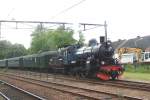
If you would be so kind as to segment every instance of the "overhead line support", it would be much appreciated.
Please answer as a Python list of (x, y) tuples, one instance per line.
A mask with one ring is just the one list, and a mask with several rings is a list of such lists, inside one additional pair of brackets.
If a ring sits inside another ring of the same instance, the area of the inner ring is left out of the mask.
[(1, 21), (0, 23), (0, 40), (1, 38)]
[(42, 21), (18, 21), (6, 20), (0, 20), (0, 22), (9, 22), (22, 23), (44, 23), (57, 24), (71, 24), (73, 23), (60, 22), (54, 22)]

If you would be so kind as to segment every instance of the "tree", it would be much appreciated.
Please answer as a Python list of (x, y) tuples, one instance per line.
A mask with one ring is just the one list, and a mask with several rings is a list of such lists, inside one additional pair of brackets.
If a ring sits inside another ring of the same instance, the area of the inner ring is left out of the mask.
[(78, 42), (80, 45), (84, 45), (84, 41), (85, 41), (83, 33), (80, 31), (79, 32), (79, 41)]
[(46, 37), (46, 32), (45, 31), (47, 30), (39, 25), (37, 27), (32, 34), (31, 33), (32, 39), (31, 48), (29, 48), (29, 53), (36, 53), (42, 50), (44, 50), (42, 49), (46, 46), (43, 46), (47, 43), (45, 42), (47, 35)]
[(11, 44), (11, 42), (4, 40), (2, 41), (0, 41), (0, 59), (3, 59), (13, 57), (22, 56), (27, 54), (27, 51), (23, 45), (19, 44), (13, 44), (15, 45)]
[(31, 51), (30, 49), (31, 53), (35, 53), (43, 51), (54, 50), (58, 50), (56, 49), (61, 48), (65, 46), (75, 44), (77, 41), (73, 38), (73, 34), (74, 34), (73, 30), (68, 29), (66, 30), (63, 29), (63, 27), (60, 27), (54, 30), (43, 29), (45, 30), (43, 31), (38, 31), (40, 30), (39, 28), (41, 27), (37, 27), (33, 33), (32, 36)]
[(8, 52), (8, 51), (12, 44), (8, 41), (4, 40), (0, 41), (0, 59), (4, 59), (6, 56)]
[(27, 51), (23, 45), (19, 44), (15, 44), (11, 46), (7, 53), (6, 58), (16, 57), (26, 55), (27, 53)]
[(70, 29), (66, 30), (65, 30), (61, 27), (58, 28), (58, 29), (53, 32), (53, 36), (55, 37), (53, 37), (56, 47), (57, 48), (61, 48), (66, 46), (75, 44), (77, 41), (73, 38), (73, 34), (74, 34), (73, 30), (68, 30)]

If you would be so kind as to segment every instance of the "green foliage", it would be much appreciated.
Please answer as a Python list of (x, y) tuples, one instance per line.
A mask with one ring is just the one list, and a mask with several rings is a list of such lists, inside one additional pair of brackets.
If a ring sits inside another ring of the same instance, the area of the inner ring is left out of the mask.
[(78, 43), (82, 45), (84, 45), (84, 41), (85, 41), (83, 33), (80, 31), (79, 34), (79, 39)]
[(75, 44), (77, 41), (73, 38), (73, 34), (74, 34), (73, 30), (68, 30), (70, 29), (64, 30), (63, 27), (60, 27), (55, 30), (52, 30), (44, 29), (44, 31), (39, 29), (41, 27), (37, 27), (33, 33), (32, 36), (33, 37), (32, 40), (30, 51), (30, 53), (36, 53), (44, 51), (53, 50), (57, 50), (55, 49), (61, 48), (65, 46)]
[(23, 45), (19, 44), (14, 44), (14, 45), (9, 42), (10, 41), (2, 40), (4, 41), (0, 41), (0, 59), (8, 58), (13, 57), (21, 56), (27, 54), (27, 51)]
[(3, 40), (4, 41), (0, 41), (0, 59), (1, 59), (5, 58), (8, 52), (7, 53), (7, 49), (8, 51), (12, 44), (8, 41), (4, 40)]
[(150, 65), (148, 64), (138, 64), (136, 68), (135, 67), (134, 65), (128, 64), (124, 66), (126, 71), (127, 72), (140, 73), (150, 73)]
[(77, 42), (74, 38), (73, 40), (73, 33), (74, 35), (73, 30), (65, 30), (61, 27), (59, 28), (53, 32), (53, 36), (55, 37), (53, 37), (56, 47), (58, 48), (62, 48), (62, 47), (74, 44)]
[(27, 51), (23, 45), (19, 44), (16, 44), (12, 45), (10, 49), (9, 49), (7, 53), (6, 58), (16, 57), (26, 55), (27, 53)]

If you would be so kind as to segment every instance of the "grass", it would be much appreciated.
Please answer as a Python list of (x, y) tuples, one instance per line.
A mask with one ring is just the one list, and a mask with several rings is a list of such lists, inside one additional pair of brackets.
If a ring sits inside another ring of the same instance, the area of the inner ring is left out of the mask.
[(150, 82), (150, 73), (139, 73), (135, 72), (137, 73), (129, 72), (125, 72), (123, 76), (124, 79), (134, 80), (141, 81), (146, 81)]
[(127, 64), (129, 65), (124, 65), (125, 69), (125, 72), (123, 76), (124, 79), (134, 80), (141, 81), (146, 81), (150, 82), (150, 65), (146, 64), (148, 65), (144, 64), (146, 65), (143, 64), (142, 66), (141, 64), (136, 66), (138, 67), (135, 69), (135, 67), (133, 65)]

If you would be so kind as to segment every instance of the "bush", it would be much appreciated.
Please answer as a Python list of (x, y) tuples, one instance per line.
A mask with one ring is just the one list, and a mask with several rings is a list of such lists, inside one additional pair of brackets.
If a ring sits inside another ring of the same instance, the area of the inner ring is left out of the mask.
[(126, 73), (127, 72), (132, 72), (136, 73), (134, 72), (141, 73), (150, 73), (150, 64), (137, 64), (137, 67), (133, 66), (135, 65), (129, 64), (125, 64), (127, 65), (124, 65)]

